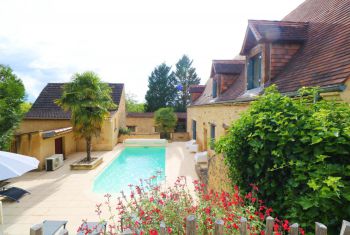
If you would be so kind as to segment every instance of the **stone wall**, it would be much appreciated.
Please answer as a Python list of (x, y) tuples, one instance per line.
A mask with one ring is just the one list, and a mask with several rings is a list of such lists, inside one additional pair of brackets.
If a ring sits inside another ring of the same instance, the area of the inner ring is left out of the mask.
[(142, 134), (156, 134), (155, 129), (154, 118), (152, 117), (127, 117), (126, 122), (126, 126), (134, 126), (136, 127), (136, 131), (133, 133)]
[(197, 136), (196, 141), (201, 151), (207, 150), (210, 156), (208, 174), (208, 185), (209, 189), (222, 190), (220, 189), (229, 190), (231, 186), (228, 176), (228, 170), (224, 162), (222, 155), (217, 155), (214, 151), (209, 148), (210, 129), (210, 125), (215, 125), (215, 136), (217, 140), (226, 133), (228, 127), (233, 121), (238, 119), (241, 113), (249, 107), (249, 103), (228, 103), (226, 104), (219, 104), (196, 106), (190, 106), (187, 110), (187, 130), (191, 139), (193, 138), (192, 133), (192, 120), (195, 120), (197, 124)]
[(229, 170), (227, 166), (225, 164), (224, 158), (222, 154), (216, 154), (211, 157), (209, 162), (208, 173), (208, 183), (209, 189), (211, 189), (218, 192), (223, 191), (221, 190), (231, 192), (233, 187), (231, 181), (228, 176), (229, 176)]

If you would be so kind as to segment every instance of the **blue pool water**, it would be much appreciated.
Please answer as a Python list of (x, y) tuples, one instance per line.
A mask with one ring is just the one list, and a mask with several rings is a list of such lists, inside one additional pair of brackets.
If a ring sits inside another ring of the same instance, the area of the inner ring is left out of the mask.
[(120, 191), (129, 192), (128, 184), (139, 185), (140, 183), (140, 179), (146, 179), (154, 175), (157, 170), (162, 172), (162, 177), (164, 177), (165, 167), (165, 147), (127, 147), (122, 151), (120, 155), (113, 160), (110, 165), (105, 168), (95, 179), (93, 185), (93, 191), (99, 193), (119, 193)]

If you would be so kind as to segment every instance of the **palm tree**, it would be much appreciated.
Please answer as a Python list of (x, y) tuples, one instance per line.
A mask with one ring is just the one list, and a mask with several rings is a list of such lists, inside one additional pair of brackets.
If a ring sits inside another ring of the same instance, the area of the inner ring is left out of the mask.
[(100, 133), (103, 121), (109, 114), (109, 110), (115, 109), (118, 107), (114, 104), (110, 95), (111, 93), (111, 89), (108, 84), (102, 82), (98, 75), (90, 71), (88, 71), (81, 74), (77, 73), (73, 75), (71, 82), (64, 85), (62, 97), (55, 102), (66, 111), (71, 111), (71, 121), (73, 126), (73, 130), (77, 138), (84, 138), (86, 141), (86, 147), (87, 155), (86, 159), (89, 163), (91, 160), (91, 141), (93, 136), (98, 136)]

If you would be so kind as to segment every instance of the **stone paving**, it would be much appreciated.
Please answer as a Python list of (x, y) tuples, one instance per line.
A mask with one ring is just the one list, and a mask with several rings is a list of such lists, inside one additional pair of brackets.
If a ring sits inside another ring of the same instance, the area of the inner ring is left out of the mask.
[[(92, 192), (92, 186), (94, 178), (123, 150), (123, 145), (117, 145), (112, 151), (98, 152), (93, 152), (93, 157), (98, 156), (103, 158), (104, 162), (94, 170), (88, 171), (71, 171), (69, 165), (83, 157), (86, 153), (75, 153), (67, 157), (64, 166), (52, 172), (30, 172), (18, 178), (11, 180), (11, 186), (16, 186), (27, 190), (32, 193), (23, 197), (19, 203), (7, 201), (3, 201), (3, 216), (4, 222), (0, 227), (0, 235), (28, 235), (31, 225), (39, 223), (45, 220), (68, 220), (67, 228), (70, 234), (76, 234), (77, 230), (83, 219), (90, 221), (99, 221), (98, 217), (95, 212), (95, 204), (105, 201), (103, 195)], [(178, 142), (168, 144), (166, 151), (166, 172), (167, 180), (170, 184), (175, 181), (178, 176), (186, 176), (190, 182), (197, 178), (195, 171), (193, 154), (189, 153), (184, 147), (184, 143)]]

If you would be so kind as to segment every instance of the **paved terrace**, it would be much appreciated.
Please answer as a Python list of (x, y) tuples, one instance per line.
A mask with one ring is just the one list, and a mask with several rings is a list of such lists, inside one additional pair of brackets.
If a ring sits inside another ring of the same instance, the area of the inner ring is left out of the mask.
[[(24, 235), (29, 233), (31, 225), (42, 222), (44, 220), (68, 220), (67, 228), (70, 234), (76, 234), (77, 230), (83, 219), (90, 221), (99, 221), (98, 217), (95, 212), (95, 205), (104, 201), (103, 195), (92, 192), (92, 187), (94, 179), (123, 149), (122, 145), (118, 145), (112, 151), (94, 152), (93, 157), (98, 156), (102, 156), (104, 161), (100, 166), (93, 170), (89, 171), (71, 171), (69, 165), (74, 162), (83, 157), (86, 153), (76, 153), (69, 156), (65, 162), (64, 166), (53, 172), (31, 172), (12, 180), (12, 186), (16, 186), (27, 190), (32, 193), (23, 197), (19, 203), (7, 201), (3, 201), (4, 224), (0, 226), (0, 235)], [(166, 154), (166, 173), (168, 182), (171, 183), (175, 181), (178, 176), (187, 176), (190, 183), (197, 178), (195, 171), (193, 154), (191, 154), (184, 148), (184, 143), (177, 142), (168, 144)]]

